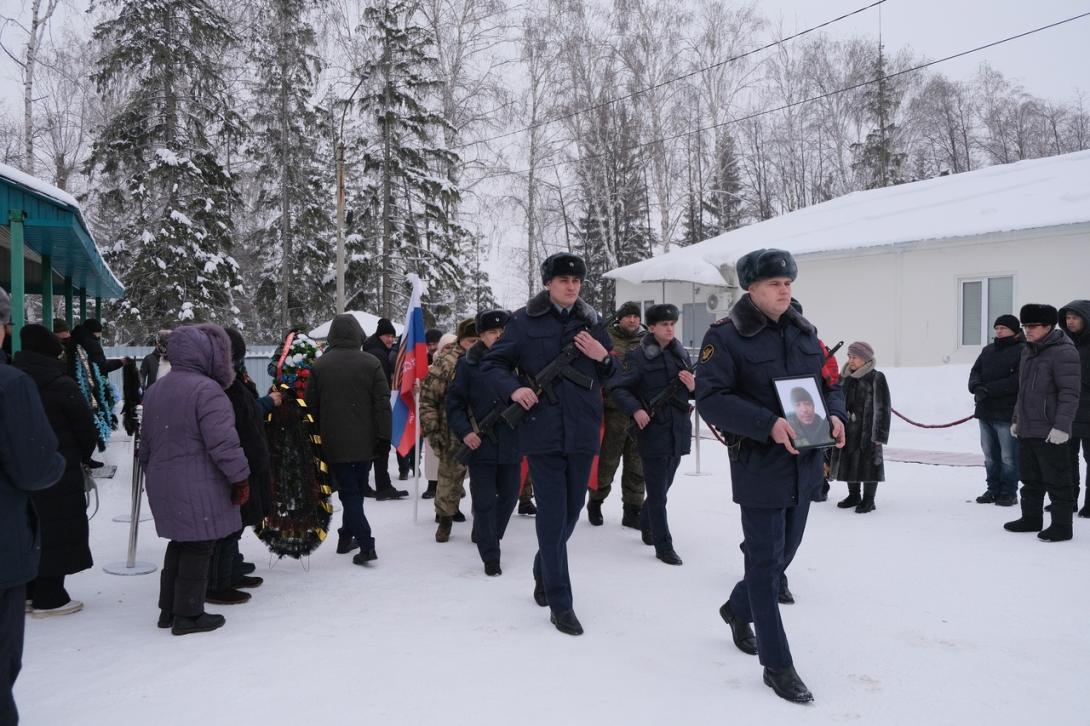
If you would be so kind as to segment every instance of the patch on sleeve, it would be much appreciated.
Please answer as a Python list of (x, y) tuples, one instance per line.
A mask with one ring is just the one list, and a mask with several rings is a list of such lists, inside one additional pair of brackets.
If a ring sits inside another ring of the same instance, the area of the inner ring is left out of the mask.
[(713, 356), (715, 352), (714, 346), (709, 344), (704, 346), (701, 351), (699, 359), (701, 364), (708, 362)]

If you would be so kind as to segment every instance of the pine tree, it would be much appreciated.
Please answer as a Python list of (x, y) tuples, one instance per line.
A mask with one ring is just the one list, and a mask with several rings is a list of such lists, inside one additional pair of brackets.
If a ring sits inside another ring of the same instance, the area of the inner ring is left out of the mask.
[(866, 190), (905, 183), (904, 170), (907, 154), (897, 152), (895, 143), (897, 127), (892, 120), (900, 101), (900, 94), (887, 77), (883, 45), (879, 45), (875, 66), (875, 81), (864, 94), (864, 107), (877, 126), (868, 133), (864, 142), (853, 144), (851, 148), (855, 158), (852, 167)]
[(126, 286), (127, 298), (116, 305), (115, 316), (127, 339), (141, 339), (166, 323), (202, 321), (239, 325), (235, 295), (241, 293), (239, 268), (231, 253), (234, 228), (232, 208), (238, 202), (233, 179), (220, 161), (217, 141), (239, 136), (243, 121), (232, 111), (222, 66), (224, 51), (238, 41), (223, 16), (205, 0), (110, 0), (119, 12), (96, 26), (93, 37), (103, 50), (93, 76), (101, 92), (115, 92), (121, 99), (96, 138), (89, 163), (91, 173), (100, 172), (97, 215), (107, 245), (103, 255)]
[(729, 131), (723, 130), (716, 136), (714, 154), (714, 169), (710, 188), (703, 192), (704, 211), (710, 216), (711, 221), (704, 225), (706, 236), (711, 237), (742, 226), (743, 221), (741, 192), (742, 188), (734, 139)]
[(312, 105), (313, 88), (322, 65), (315, 52), (315, 33), (304, 15), (314, 0), (264, 0), (251, 55), (258, 74), (250, 123), (253, 133), (248, 149), (256, 165), (254, 178), (257, 188), (253, 211), (259, 225), (246, 241), (256, 264), (250, 275), (256, 299), (260, 331), (274, 338), (291, 325), (301, 325), (307, 329), (328, 318), (333, 310), (332, 249), (334, 230), (330, 209), (335, 192), (327, 160), (333, 158), (328, 143), (330, 127), (329, 111)]
[(415, 272), (425, 281), (428, 291), (425, 302), (435, 307), (452, 309), (455, 292), (463, 287), (465, 273), (458, 248), (466, 231), (454, 222), (451, 213), (459, 198), (458, 188), (450, 182), (449, 168), (460, 160), (441, 140), (441, 131), (449, 125), (442, 115), (432, 110), (428, 100), (439, 87), (430, 31), (413, 21), (414, 4), (405, 0), (377, 0), (364, 11), (365, 25), (360, 30), (369, 33), (376, 47), (373, 61), (361, 70), (370, 83), (361, 97), (360, 107), (376, 126), (377, 143), (363, 147), (364, 172), (373, 176), (382, 251), (375, 250), (382, 266), (379, 306), (385, 317), (399, 312), (405, 292), (400, 282), (406, 272)]

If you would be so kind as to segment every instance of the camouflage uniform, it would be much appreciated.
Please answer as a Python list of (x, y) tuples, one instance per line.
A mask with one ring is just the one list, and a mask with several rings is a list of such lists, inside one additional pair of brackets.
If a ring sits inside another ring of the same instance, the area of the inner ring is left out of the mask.
[[(645, 485), (642, 466), (635, 437), (627, 435), (627, 428), (631, 420), (616, 404), (611, 393), (605, 397), (605, 429), (598, 464), (598, 489), (590, 492), (590, 501), (600, 503), (609, 496), (614, 477), (623, 457), (622, 490), (622, 502), (627, 505), (642, 506), (645, 496)], [(615, 324), (608, 329), (613, 345), (612, 353), (618, 365), (622, 364), (628, 352), (637, 347), (646, 331), (641, 329), (634, 334), (628, 333)]]
[(458, 511), (460, 501), (465, 495), (464, 484), (467, 468), (454, 459), (454, 454), (460, 443), (449, 430), (446, 417), (445, 398), (447, 389), (454, 376), (457, 362), (465, 352), (459, 343), (453, 343), (434, 359), (421, 385), (420, 398), (420, 420), (423, 433), (427, 438), (429, 446), (439, 458), (438, 480), (434, 502), (436, 515), (451, 517)]

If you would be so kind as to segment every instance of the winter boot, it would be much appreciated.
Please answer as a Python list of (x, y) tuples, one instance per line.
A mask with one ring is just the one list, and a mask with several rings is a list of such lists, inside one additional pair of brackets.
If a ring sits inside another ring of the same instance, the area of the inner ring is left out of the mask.
[(437, 543), (444, 543), (448, 541), (450, 536), (453, 522), (452, 517), (442, 516), (439, 519), (439, 525), (435, 534), (435, 539)]
[(499, 560), (489, 561), (484, 563), (484, 570), (487, 576), (498, 576), (502, 575), (502, 571)]
[(1051, 522), (1049, 527), (1037, 535), (1039, 540), (1047, 542), (1056, 542), (1072, 540), (1072, 512), (1066, 511), (1066, 507), (1055, 507), (1052, 513)]
[(157, 623), (157, 627), (161, 629), (168, 629), (173, 627), (174, 621), (173, 613), (165, 609), (160, 611), (160, 614)]
[(654, 540), (652, 532), (650, 528), (641, 528), (641, 538), (644, 544), (648, 546), (654, 546)]
[(216, 614), (203, 613), (198, 616), (194, 617), (175, 616), (172, 628), (172, 634), (177, 636), (201, 632), (208, 632), (217, 629), (225, 624), (225, 620), (224, 616)]
[(1090, 518), (1090, 502), (1088, 502), (1080, 511), (1079, 509), (1078, 516), (1081, 518)]
[(465, 516), (458, 508), (452, 518), (453, 522), (463, 523), (467, 520)]
[(587, 513), (590, 524), (594, 526), (603, 526), (604, 520), (601, 509), (602, 504), (600, 501), (590, 500), (587, 504)]
[(376, 560), (377, 556), (375, 549), (373, 548), (369, 550), (362, 551), (353, 556), (353, 563), (357, 565), (364, 565), (369, 562)]
[(1001, 495), (995, 498), (995, 505), (1005, 507), (1010, 506), (1014, 506), (1018, 504), (1018, 499), (1016, 495)]
[(249, 562), (243, 562), (241, 565), (241, 570), (242, 574), (248, 575), (254, 573), (256, 570), (256, 564)]
[(877, 482), (865, 482), (863, 489), (863, 496), (862, 500), (855, 508), (855, 513), (868, 513), (874, 511), (876, 508), (874, 500), (877, 486)]
[(422, 499), (433, 499), (436, 495), (437, 484), (437, 480), (428, 480), (427, 487), (425, 491), (421, 496)]
[(640, 530), (640, 521), (641, 505), (625, 504), (623, 506), (622, 526)]
[(207, 593), (205, 600), (208, 603), (223, 605), (233, 605), (246, 603), (252, 598), (251, 594), (234, 588), (228, 588), (228, 589)]
[(336, 554), (346, 554), (354, 550), (359, 548), (359, 544), (351, 534), (339, 534), (336, 550)]
[(263, 583), (263, 578), (256, 576), (241, 576), (235, 584), (234, 582), (234, 587), (240, 589), (250, 589), (258, 587)]
[(820, 490), (814, 495), (813, 502), (823, 502), (827, 501), (829, 492), (831, 487), (827, 478), (824, 479)]
[(996, 503), (998, 498), (990, 489), (983, 494), (977, 497), (975, 501), (982, 504), (992, 504)]
[(527, 501), (525, 502), (520, 502), (518, 509), (518, 514), (525, 516), (535, 516), (537, 512), (537, 509), (533, 501)]
[(544, 584), (542, 578), (535, 578), (535, 585), (533, 593), (533, 597), (537, 605), (541, 607), (547, 607), (547, 602)]
[(363, 497), (368, 498), (376, 498), (376, 491), (369, 484), (365, 484), (363, 488)]
[(837, 504), (838, 508), (846, 509), (855, 507), (861, 503), (862, 499), (860, 496), (860, 484), (856, 482), (852, 483), (848, 483), (848, 496)]
[(1004, 524), (1004, 529), (1011, 532), (1040, 532), (1043, 526), (1042, 501), (1038, 499), (1030, 501), (1023, 495), (1021, 502), (1021, 508), (1022, 514), (1021, 518)]

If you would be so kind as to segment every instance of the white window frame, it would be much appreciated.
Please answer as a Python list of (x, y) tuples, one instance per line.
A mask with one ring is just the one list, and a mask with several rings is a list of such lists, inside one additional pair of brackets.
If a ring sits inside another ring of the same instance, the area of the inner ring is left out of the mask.
[[(1013, 272), (1000, 272), (972, 276), (958, 277), (956, 290), (957, 300), (957, 314), (955, 334), (958, 348), (981, 348), (989, 343), (992, 337), (992, 321), (987, 310), (990, 284), (992, 279), (1011, 278), (1012, 312), (1018, 310), (1015, 303), (1017, 299), (1017, 275)], [(981, 283), (981, 313), (980, 344), (965, 343), (963, 339), (964, 321), (964, 286), (968, 283)]]

